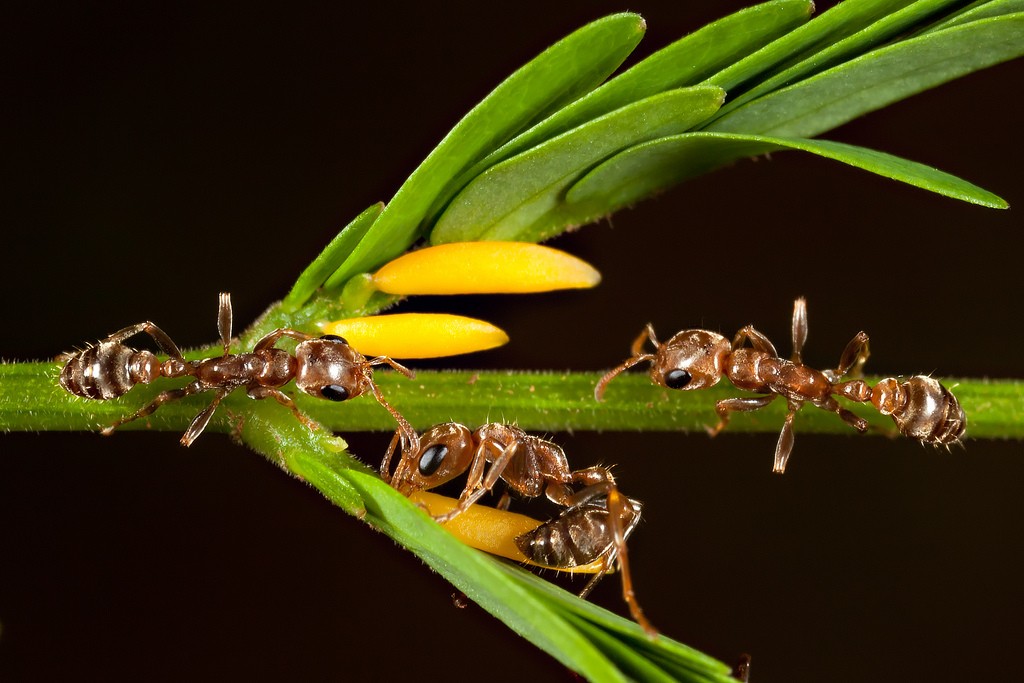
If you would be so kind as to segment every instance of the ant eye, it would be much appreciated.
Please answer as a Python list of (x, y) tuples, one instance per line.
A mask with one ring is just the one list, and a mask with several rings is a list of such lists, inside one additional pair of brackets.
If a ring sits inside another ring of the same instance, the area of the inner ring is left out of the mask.
[(419, 460), (418, 467), (419, 473), (423, 476), (430, 476), (434, 474), (440, 466), (448, 452), (448, 448), (440, 444), (436, 444), (427, 448), (422, 454)]
[(328, 334), (330, 335), (324, 335), (319, 338), (322, 340), (335, 341), (343, 343), (348, 344), (346, 339), (338, 335)]
[(678, 369), (674, 369), (664, 374), (664, 382), (666, 386), (672, 389), (681, 389), (691, 382), (692, 377), (690, 373), (684, 370)]
[(332, 401), (343, 401), (348, 399), (350, 395), (348, 390), (346, 387), (339, 385), (328, 385), (321, 388), (320, 393), (322, 397)]

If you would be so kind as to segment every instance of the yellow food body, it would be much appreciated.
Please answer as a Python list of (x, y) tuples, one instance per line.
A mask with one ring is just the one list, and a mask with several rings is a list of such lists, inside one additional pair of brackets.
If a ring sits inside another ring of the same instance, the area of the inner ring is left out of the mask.
[(395, 358), (432, 358), (456, 355), (494, 348), (508, 343), (508, 336), (503, 330), (482, 320), (447, 314), (427, 314), (407, 313), (373, 316), (335, 321), (320, 325), (325, 333), (338, 335), (346, 339), (352, 348), (367, 356), (387, 356)]
[[(568, 570), (537, 564), (529, 561), (515, 544), (515, 537), (539, 527), (543, 523), (524, 515), (475, 504), (443, 526), (465, 544), (492, 554), (533, 565), (574, 573), (595, 573), (603, 571), (603, 565), (598, 562)], [(457, 506), (457, 500), (429, 492), (419, 491), (410, 495), (410, 500), (425, 507), (433, 515), (446, 514)]]
[(374, 285), (382, 292), (399, 295), (428, 295), (494, 293), (535, 293), (561, 289), (594, 287), (600, 280), (600, 273), (584, 261), (559, 250), (531, 243), (509, 242), (467, 242), (439, 245), (410, 252), (383, 266), (373, 277)]

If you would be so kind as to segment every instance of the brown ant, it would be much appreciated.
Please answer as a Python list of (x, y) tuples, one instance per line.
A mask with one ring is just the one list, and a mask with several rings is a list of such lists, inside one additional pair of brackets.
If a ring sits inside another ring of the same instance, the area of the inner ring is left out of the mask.
[[(672, 389), (689, 390), (706, 388), (717, 384), (724, 375), (738, 388), (768, 395), (719, 400), (715, 405), (720, 423), (707, 431), (713, 436), (726, 427), (732, 412), (747, 412), (764, 408), (778, 396), (786, 397), (788, 411), (775, 452), (774, 472), (783, 472), (793, 447), (792, 424), (796, 413), (805, 402), (838, 414), (845, 422), (864, 433), (868, 426), (867, 421), (841, 406), (834, 397), (841, 396), (855, 402), (871, 402), (883, 415), (891, 415), (901, 434), (932, 444), (950, 444), (962, 439), (966, 429), (966, 417), (957, 399), (935, 379), (917, 375), (904, 381), (889, 377), (872, 387), (862, 379), (841, 381), (847, 374), (858, 374), (869, 354), (867, 333), (860, 332), (848, 343), (835, 370), (818, 371), (804, 365), (801, 356), (808, 329), (805, 299), (795, 300), (792, 324), (793, 355), (790, 360), (781, 359), (771, 341), (751, 325), (741, 328), (731, 343), (723, 336), (706, 330), (684, 330), (663, 344), (659, 343), (650, 323), (631, 346), (632, 356), (600, 379), (595, 388), (595, 398), (601, 402), (607, 384), (625, 370), (641, 362), (652, 361), (650, 376), (654, 383)], [(648, 338), (655, 347), (654, 353), (643, 353), (642, 346)]]
[[(328, 335), (318, 338), (292, 329), (278, 328), (256, 342), (251, 353), (230, 354), (232, 315), (230, 293), (221, 293), (219, 297), (218, 328), (224, 351), (222, 356), (192, 361), (186, 360), (170, 337), (152, 322), (144, 322), (125, 328), (83, 350), (59, 356), (65, 363), (60, 375), (60, 385), (71, 394), (90, 399), (107, 400), (124, 395), (137, 384), (147, 384), (158, 378), (194, 377), (193, 382), (181, 388), (163, 391), (150, 403), (126, 418), (121, 418), (101, 431), (107, 436), (118, 426), (151, 414), (163, 404), (203, 391), (215, 391), (211, 404), (197, 415), (181, 438), (182, 445), (189, 446), (202, 433), (222, 399), (238, 387), (245, 387), (247, 395), (254, 399), (272, 398), (290, 409), (296, 418), (313, 430), (317, 424), (301, 413), (292, 398), (278, 389), (293, 379), (299, 389), (310, 395), (334, 401), (343, 401), (371, 391), (375, 398), (397, 420), (404, 444), (414, 445), (416, 435), (410, 425), (384, 398), (372, 378), (372, 367), (384, 363), (411, 379), (414, 373), (388, 357), (366, 358), (353, 349), (340, 336)], [(148, 334), (169, 358), (161, 363), (151, 351), (133, 349), (123, 342), (139, 333)], [(283, 336), (299, 341), (293, 355), (274, 346)]]
[[(605, 556), (610, 564), (617, 556), (622, 573), (624, 597), (634, 618), (651, 636), (657, 632), (644, 615), (633, 594), (625, 543), (626, 536), (639, 519), (640, 508), (620, 493), (608, 468), (598, 466), (572, 471), (563, 450), (552, 442), (530, 435), (513, 425), (489, 423), (473, 431), (459, 423), (445, 423), (433, 426), (420, 436), (417, 448), (404, 449), (394, 473), (388, 471), (403, 434), (397, 431), (380, 466), (381, 477), (403, 494), (433, 489), (468, 471), (467, 482), (454, 509), (433, 518), (440, 523), (446, 523), (467, 510), (501, 481), (511, 490), (523, 497), (532, 498), (542, 495), (567, 510), (526, 542), (530, 552), (519, 546), (527, 556), (551, 554), (555, 566), (568, 562), (574, 550), (593, 555), (591, 562)], [(562, 535), (570, 530), (580, 530), (593, 535), (588, 539), (569, 539)], [(511, 499), (507, 489), (498, 502), (498, 509), (507, 510)], [(558, 547), (544, 547), (547, 541), (553, 541)], [(603, 497), (603, 506), (590, 502)], [(574, 492), (572, 484), (585, 486)]]

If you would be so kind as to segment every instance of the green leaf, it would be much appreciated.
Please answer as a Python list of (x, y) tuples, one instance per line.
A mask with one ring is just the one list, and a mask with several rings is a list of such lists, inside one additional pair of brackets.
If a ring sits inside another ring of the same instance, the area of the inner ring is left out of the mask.
[(625, 678), (598, 648), (560, 615), (541, 594), (517, 581), (509, 581), (499, 562), (461, 543), (423, 512), (411, 505), (407, 499), (374, 475), (351, 471), (345, 474), (365, 501), (367, 512), (366, 520), (424, 559), (476, 603), (503, 621), (515, 631), (546, 651), (568, 667), (592, 681), (626, 682)]
[(554, 45), (510, 76), (463, 118), (401, 187), (375, 223), (345, 261), (327, 281), (327, 288), (341, 287), (351, 276), (376, 266), (402, 253), (420, 236), (422, 220), (451, 181), (470, 165), (546, 114), (561, 107), (597, 86), (621, 64), (642, 37), (646, 25), (638, 15), (625, 13), (603, 18), (580, 29)]
[(1024, 0), (979, 0), (963, 8), (924, 30), (922, 33), (939, 31), (982, 19), (1000, 16), (1024, 11)]
[(813, 3), (808, 0), (773, 0), (735, 13), (712, 23), (660, 50), (571, 104), (553, 114), (493, 152), (463, 175), (461, 185), (465, 185), (482, 172), (500, 162), (577, 126), (628, 104), (670, 89), (693, 85), (807, 21), (813, 10)]
[(845, 0), (813, 20), (707, 79), (706, 83), (720, 86), (734, 96), (758, 76), (788, 64), (792, 64), (834, 44), (909, 4), (913, 0)]
[(534, 241), (550, 236), (528, 230), (532, 223), (557, 206), (565, 189), (589, 168), (618, 151), (643, 141), (686, 130), (709, 116), (719, 107), (725, 94), (719, 89), (705, 86), (671, 91), (644, 99), (589, 122), (490, 169), (476, 179), (458, 195), (437, 223), (431, 235), (431, 242), (438, 243), (484, 239)]
[(844, 61), (906, 31), (960, 0), (921, 0), (888, 15), (846, 38), (824, 48), (798, 63), (775, 74), (730, 101), (713, 117), (712, 121), (750, 101)]
[(1018, 56), (1024, 52), (1024, 14), (1012, 14), (977, 21), (945, 30), (927, 34), (876, 50), (789, 87), (751, 102), (714, 122), (707, 129), (720, 132), (754, 133), (784, 137), (812, 137), (868, 112), (971, 72)]
[(695, 680), (711, 680), (734, 681), (730, 675), (731, 668), (721, 662), (690, 647), (676, 641), (661, 637), (652, 641), (636, 623), (624, 620), (592, 603), (578, 599), (560, 588), (520, 568), (505, 564), (504, 569), (509, 573), (522, 575), (522, 581), (531, 584), (534, 589), (544, 594), (564, 611), (572, 614), (577, 619), (585, 621), (614, 635), (617, 640), (629, 643), (634, 651), (659, 660), (663, 666), (672, 670), (677, 677)]
[(1005, 208), (1009, 205), (1001, 198), (964, 180), (922, 164), (877, 151), (833, 141), (699, 132), (669, 137), (636, 146), (614, 157), (592, 171), (571, 188), (566, 202), (607, 211), (629, 204), (691, 177), (705, 173), (735, 159), (789, 149), (805, 151), (953, 198), (993, 208)]
[(348, 224), (327, 246), (306, 269), (302, 272), (283, 302), (283, 308), (290, 313), (298, 310), (341, 264), (360, 241), (383, 210), (385, 205), (379, 202), (366, 209)]

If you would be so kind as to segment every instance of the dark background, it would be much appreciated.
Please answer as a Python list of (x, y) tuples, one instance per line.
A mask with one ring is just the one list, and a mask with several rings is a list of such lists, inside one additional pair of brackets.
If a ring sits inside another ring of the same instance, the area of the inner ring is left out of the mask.
[[(511, 71), (584, 22), (625, 8), (645, 15), (649, 33), (635, 54), (641, 57), (745, 3), (591, 2), (577, 8), (532, 1), (406, 8), (390, 3), (194, 7), (104, 3), (21, 6), (5, 21), (4, 63), (12, 68), (0, 109), (4, 333), (0, 353), (6, 359), (43, 359), (139, 320), (153, 319), (185, 346), (214, 339), (216, 292), (232, 291), (240, 326), (284, 294), (298, 272), (342, 225), (374, 201), (386, 199), (460, 117)], [(560, 665), (474, 606), (454, 609), (449, 585), (407, 553), (225, 437), (211, 433), (183, 450), (174, 434), (121, 433), (107, 440), (93, 434), (5, 434), (0, 457), (0, 676), (7, 680), (349, 679), (572, 680)], [(775, 435), (559, 434), (573, 464), (613, 463), (625, 490), (646, 502), (646, 520), (630, 544), (639, 599), (664, 632), (729, 662), (752, 652), (754, 681), (1014, 679), (1019, 676), (1024, 459), (1018, 442), (968, 441), (966, 450), (934, 450), (906, 440), (801, 435), (785, 477), (770, 474)], [(503, 349), (450, 362), (461, 367), (604, 369), (622, 360), (635, 333), (650, 319), (662, 333), (701, 325), (729, 334), (752, 321), (787, 353), (792, 298), (809, 297), (809, 363), (829, 367), (857, 329), (872, 334), (872, 373), (1021, 377), (1019, 213), (972, 207), (810, 156), (789, 153), (708, 175), (554, 243), (597, 265), (605, 281), (592, 292), (409, 302), (403, 310), (443, 310), (481, 315), (510, 331), (513, 341)], [(955, 173), (1020, 204), (1022, 62), (989, 69), (855, 121), (825, 137), (885, 150)], [(383, 434), (346, 434), (355, 452), (375, 463), (389, 438)], [(596, 590), (593, 601), (625, 614), (614, 577)]]

